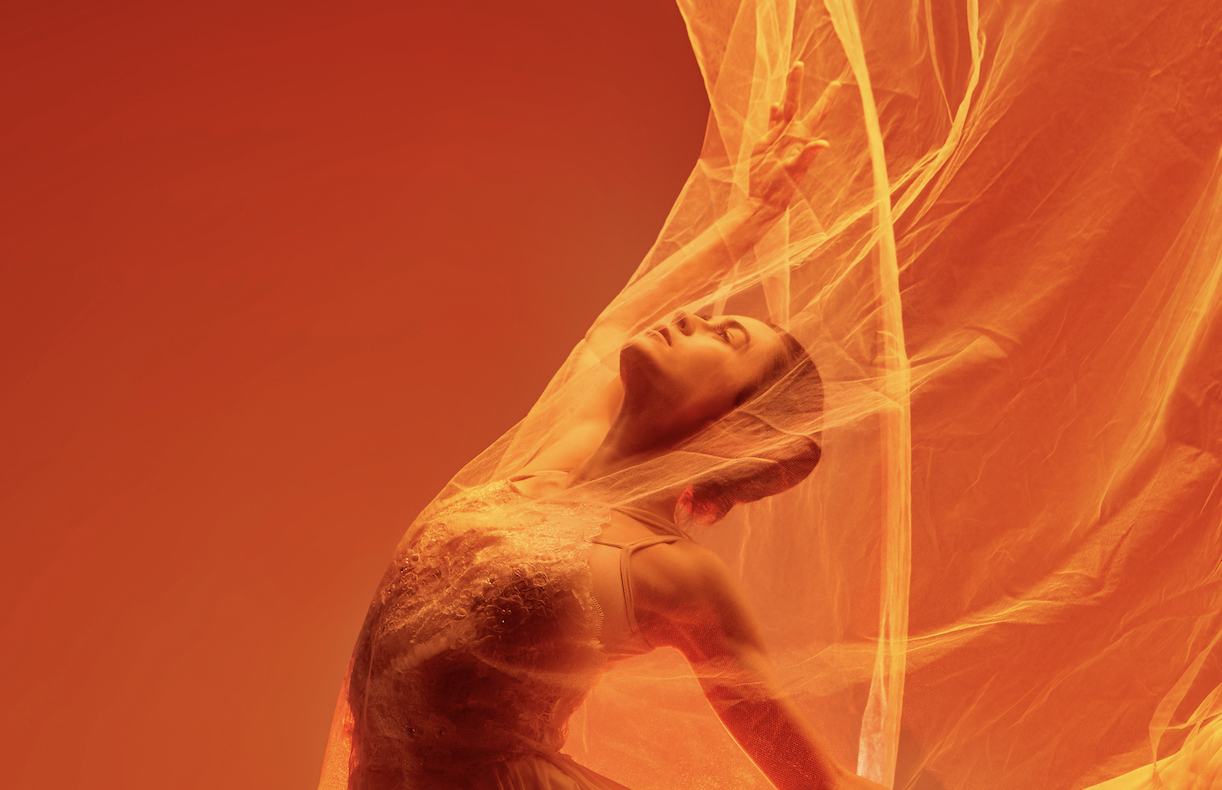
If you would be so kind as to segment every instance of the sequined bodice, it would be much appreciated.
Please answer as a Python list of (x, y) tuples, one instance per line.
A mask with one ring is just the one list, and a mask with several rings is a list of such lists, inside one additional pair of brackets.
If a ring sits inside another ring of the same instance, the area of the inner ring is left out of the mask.
[(528, 499), (506, 482), (496, 482), (462, 493), (417, 521), (379, 587), (359, 638), (351, 678), (351, 706), (356, 719), (354, 789), (446, 787), (453, 775), (517, 755), (555, 752), (564, 742), (566, 721), (588, 691), (606, 660), (598, 645), (601, 614), (590, 593), (589, 542), (607, 521), (608, 508), (592, 504)]

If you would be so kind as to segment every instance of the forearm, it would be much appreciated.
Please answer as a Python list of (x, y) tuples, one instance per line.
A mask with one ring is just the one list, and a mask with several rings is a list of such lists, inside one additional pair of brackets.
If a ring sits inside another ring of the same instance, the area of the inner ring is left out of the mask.
[(816, 731), (777, 680), (757, 623), (733, 574), (715, 553), (693, 542), (681, 541), (659, 550), (649, 549), (634, 557), (632, 577), (637, 618), (644, 636), (652, 645), (676, 647), (690, 663), (713, 710), (749, 756), (780, 790), (883, 790), (879, 786), (858, 777), (837, 762)]
[(779, 790), (840, 790), (842, 769), (831, 757), (810, 726), (789, 700), (727, 700), (713, 703), (721, 720), (756, 765)]
[(768, 683), (725, 683), (724, 677), (718, 682), (705, 682), (705, 693), (725, 726), (760, 769), (779, 790), (841, 790), (845, 787), (846, 771), (833, 759), (810, 723), (790, 698)]
[(658, 267), (665, 277), (685, 272), (699, 276), (726, 272), (739, 260), (749, 253), (784, 210), (750, 199), (740, 203)]
[(881, 786), (859, 777), (835, 760), (816, 729), (790, 696), (782, 690), (774, 674), (771, 663), (762, 647), (743, 641), (729, 641), (729, 649), (719, 658), (702, 660), (698, 672), (705, 695), (728, 730), (760, 769), (779, 790), (884, 790)]

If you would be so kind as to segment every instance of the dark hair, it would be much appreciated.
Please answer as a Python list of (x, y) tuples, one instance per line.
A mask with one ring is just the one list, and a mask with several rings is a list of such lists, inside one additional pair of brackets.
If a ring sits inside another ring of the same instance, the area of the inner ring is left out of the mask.
[(678, 449), (724, 458), (728, 461), (692, 480), (680, 497), (675, 513), (676, 522), (710, 524), (724, 517), (736, 504), (752, 502), (782, 492), (798, 484), (812, 472), (821, 457), (819, 426), (823, 409), (822, 381), (815, 363), (800, 342), (786, 331), (772, 325), (786, 348), (756, 386), (742, 395), (742, 402), (735, 409), (687, 440)]

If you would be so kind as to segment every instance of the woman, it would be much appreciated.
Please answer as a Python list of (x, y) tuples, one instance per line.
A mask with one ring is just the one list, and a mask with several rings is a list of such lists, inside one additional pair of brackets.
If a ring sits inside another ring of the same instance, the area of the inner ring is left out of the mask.
[[(543, 553), (560, 558), (500, 585), (501, 634), (521, 634), (522, 615), (549, 601), (574, 624), (562, 666), (586, 671), (557, 673), (540, 661), (528, 677), (550, 682), (551, 708), (521, 725), (546, 743), (519, 756), (468, 725), (469, 740), (500, 754), (482, 767), (484, 784), (546, 787), (555, 775), (595, 788), (598, 782), (553, 754), (564, 719), (602, 668), (599, 645), (638, 645), (597, 624), (598, 590), (548, 600), (535, 582), (572, 568), (627, 562), (635, 602), (603, 618), (629, 636), (631, 611), (646, 639), (676, 644), (688, 653), (721, 715), (776, 709), (770, 690), (722, 681), (743, 668), (730, 632), (684, 626), (684, 593), (721, 587), (684, 584), (683, 559), (700, 566), (699, 551), (670, 536), (670, 513), (699, 524), (724, 511), (717, 481), (758, 479), (739, 472), (790, 456), (778, 451), (731, 463), (736, 443), (768, 436), (753, 423), (794, 414), (757, 397), (685, 440), (642, 448), (619, 442), (612, 374), (598, 363), (614, 356), (626, 365), (625, 404), (646, 387), (673, 395), (664, 348), (640, 333), (686, 305), (718, 305), (759, 284), (767, 307), (724, 311), (769, 316), (801, 336), (838, 387), (825, 419), (829, 465), (794, 493), (730, 514), (739, 530), (715, 530), (706, 542), (731, 559), (767, 630), (775, 665), (838, 756), (858, 755), (858, 772), (912, 790), (1071, 788), (1216, 788), (1222, 780), (1222, 590), (1218, 584), (1222, 402), (1217, 350), (1222, 342), (1222, 105), (1218, 102), (1222, 7), (1214, 2), (1111, 3), (1094, 0), (911, 4), (859, 17), (857, 3), (680, 2), (713, 107), (703, 153), (649, 256), (522, 423), (463, 471), (403, 544), (406, 551), (426, 523), (478, 526), (480, 508), (460, 504), (480, 485), (499, 480), (502, 505), (485, 525), (550, 540)], [(640, 787), (760, 786), (712, 742), (724, 732), (695, 719), (663, 651), (620, 668), (589, 700), (569, 750)], [(861, 101), (841, 102), (827, 120), (839, 154), (791, 200), (784, 193), (804, 169), (769, 147), (752, 149), (776, 95), (777, 65), (804, 56), (824, 79), (848, 74)], [(367, 736), (373, 715), (400, 716), (403, 708), (372, 706), (397, 649), (384, 628), (351, 673)], [(501, 693), (528, 651), (462, 677), (493, 677), (465, 710), (509, 715), (535, 709)], [(356, 783), (413, 750), (358, 738)], [(614, 534), (627, 515), (661, 542), (632, 554), (590, 541), (624, 544), (646, 533)], [(335, 745), (337, 787), (348, 787), (350, 750), (340, 716)], [(702, 593), (694, 621), (714, 624), (726, 609)], [(462, 684), (433, 683), (441, 705)], [(421, 586), (453, 565), (414, 574)], [(778, 754), (748, 741), (763, 765)], [(440, 657), (452, 642), (424, 640)], [(453, 747), (433, 758), (461, 762)], [(634, 774), (625, 753), (647, 766)], [(461, 603), (447, 614), (466, 623)]]
[[(835, 762), (810, 724), (775, 679), (760, 632), (742, 592), (718, 555), (686, 537), (682, 525), (714, 522), (737, 503), (754, 501), (791, 487), (809, 474), (819, 459), (818, 429), (823, 389), (815, 366), (795, 339), (764, 322), (747, 316), (699, 317), (679, 310), (670, 322), (649, 328), (622, 347), (618, 377), (559, 426), (516, 475), (449, 496), (420, 516), (400, 545), (367, 615), (353, 659), (346, 702), (352, 716), (346, 786), (353, 788), (621, 788), (559, 754), (567, 723), (605, 665), (664, 646), (676, 648), (688, 659), (717, 715), (758, 766), (778, 788), (878, 788)], [(704, 276), (739, 259), (781, 214), (816, 153), (828, 144), (811, 138), (835, 88), (804, 119), (798, 111), (801, 63), (790, 74), (784, 104), (774, 108), (771, 128), (755, 149), (750, 195), (744, 205), (712, 229), (667, 274), (670, 278)], [(340, 759), (334, 735), (329, 761)]]

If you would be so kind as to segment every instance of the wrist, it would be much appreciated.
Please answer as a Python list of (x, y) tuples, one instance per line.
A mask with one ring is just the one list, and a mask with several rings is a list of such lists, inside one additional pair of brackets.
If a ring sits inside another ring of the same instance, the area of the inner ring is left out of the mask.
[(743, 205), (747, 215), (747, 221), (758, 224), (762, 227), (766, 227), (777, 220), (787, 209), (787, 205), (774, 203), (755, 196), (749, 196)]
[(779, 217), (784, 213), (784, 209), (750, 197), (731, 210), (722, 220), (722, 240), (732, 260), (738, 260), (751, 251), (757, 243), (763, 239)]

